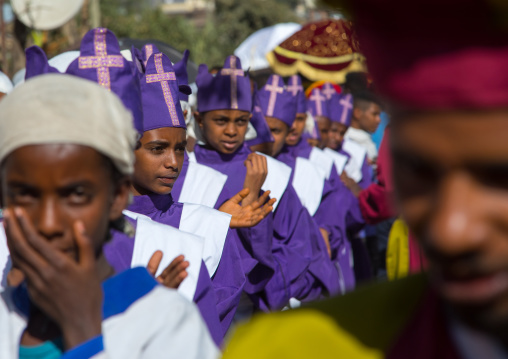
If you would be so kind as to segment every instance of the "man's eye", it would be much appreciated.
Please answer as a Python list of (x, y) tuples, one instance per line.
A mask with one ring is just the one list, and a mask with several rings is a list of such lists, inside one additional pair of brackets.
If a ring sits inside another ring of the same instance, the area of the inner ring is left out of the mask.
[(236, 120), (236, 124), (240, 126), (244, 126), (246, 125), (248, 121), (244, 119), (238, 119), (240, 120)]
[(9, 194), (9, 196), (14, 203), (21, 204), (29, 203), (33, 202), (36, 198), (36, 195), (30, 191), (20, 190), (21, 191), (16, 191)]
[(226, 120), (224, 119), (215, 119), (214, 122), (219, 125), (223, 125), (226, 124)]
[(179, 146), (175, 148), (175, 151), (178, 152), (184, 152), (186, 148), (184, 147), (186, 146)]
[(153, 153), (156, 154), (161, 154), (164, 150), (165, 149), (161, 146), (155, 146), (157, 147), (153, 147), (149, 150)]
[(74, 204), (80, 204), (88, 202), (91, 198), (91, 195), (83, 187), (79, 187), (69, 191), (69, 192), (67, 196), (70, 202)]

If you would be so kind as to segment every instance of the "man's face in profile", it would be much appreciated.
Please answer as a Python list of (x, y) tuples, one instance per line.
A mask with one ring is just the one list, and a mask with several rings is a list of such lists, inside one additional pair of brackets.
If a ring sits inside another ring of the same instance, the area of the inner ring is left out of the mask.
[(432, 284), (462, 320), (479, 329), (498, 334), (508, 327), (508, 111), (444, 112), (415, 113), (395, 116), (392, 123), (392, 150), (394, 158), (393, 173), (402, 215), (424, 248), (429, 261), (429, 273)]

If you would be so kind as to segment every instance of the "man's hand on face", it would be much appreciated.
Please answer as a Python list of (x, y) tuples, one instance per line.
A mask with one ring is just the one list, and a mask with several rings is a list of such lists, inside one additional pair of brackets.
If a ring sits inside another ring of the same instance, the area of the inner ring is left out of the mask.
[(37, 307), (59, 326), (63, 336), (65, 348), (70, 349), (96, 336), (101, 334), (103, 293), (100, 279), (96, 269), (95, 253), (91, 241), (86, 235), (84, 226), (81, 221), (75, 221), (73, 228), (73, 239), (77, 248), (77, 260), (58, 249), (49, 241), (38, 234), (24, 210), (20, 208), (6, 209), (4, 217), (4, 226), (6, 233), (7, 241), (14, 266), (22, 273), (14, 273), (10, 280), (20, 281), (22, 275), (26, 281), (30, 298)]

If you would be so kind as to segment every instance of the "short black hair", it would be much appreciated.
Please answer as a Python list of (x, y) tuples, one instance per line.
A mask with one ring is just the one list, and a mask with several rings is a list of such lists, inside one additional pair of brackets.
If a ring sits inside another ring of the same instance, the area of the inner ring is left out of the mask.
[(380, 98), (373, 92), (368, 90), (364, 90), (362, 91), (358, 91), (352, 94), (353, 95), (354, 103), (354, 108), (359, 108), (363, 110), (366, 110), (372, 103), (376, 104), (382, 108), (384, 108), (384, 105)]
[(365, 91), (369, 91), (369, 84), (368, 77), (367, 73), (363, 72), (349, 72), (345, 78), (345, 82), (342, 86), (345, 92), (352, 93)]

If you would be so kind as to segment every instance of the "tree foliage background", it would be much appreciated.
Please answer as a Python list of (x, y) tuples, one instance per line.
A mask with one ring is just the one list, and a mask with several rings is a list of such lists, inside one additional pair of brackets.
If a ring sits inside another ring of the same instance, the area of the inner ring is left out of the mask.
[(182, 51), (188, 48), (191, 52), (191, 59), (197, 63), (205, 63), (211, 66), (222, 65), (224, 59), (234, 51), (238, 45), (252, 33), (262, 28), (282, 22), (298, 21), (293, 10), (299, 0), (215, 0), (215, 12), (208, 15), (204, 26), (200, 28), (194, 26), (193, 22), (182, 16), (169, 16), (164, 14), (156, 7), (151, 7), (149, 1), (131, 0), (101, 0), (101, 11), (102, 25), (112, 30), (119, 38), (124, 37), (161, 40)]

